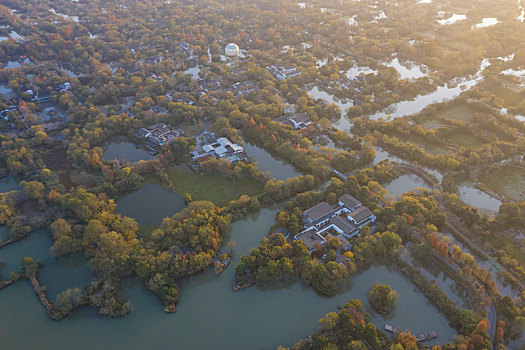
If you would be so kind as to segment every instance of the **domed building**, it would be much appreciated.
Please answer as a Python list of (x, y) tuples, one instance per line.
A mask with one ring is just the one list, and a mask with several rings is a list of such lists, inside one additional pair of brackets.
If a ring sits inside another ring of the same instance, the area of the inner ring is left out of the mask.
[(229, 43), (225, 48), (225, 54), (230, 57), (235, 57), (239, 55), (240, 53), (240, 49), (238, 45), (234, 43)]

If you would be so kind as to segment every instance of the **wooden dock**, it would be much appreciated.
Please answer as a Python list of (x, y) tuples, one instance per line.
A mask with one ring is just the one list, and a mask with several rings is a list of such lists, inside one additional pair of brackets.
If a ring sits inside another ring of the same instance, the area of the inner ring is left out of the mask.
[[(436, 332), (434, 331), (429, 331), (431, 332), (424, 333), (417, 336), (416, 335), (416, 340), (419, 342), (429, 341), (434, 339), (438, 336)], [(401, 331), (401, 330), (389, 324), (385, 324), (384, 329), (386, 331), (394, 334)]]
[(416, 337), (416, 340), (419, 342), (429, 341), (433, 339), (437, 338), (437, 334), (435, 331), (431, 331), (420, 335)]

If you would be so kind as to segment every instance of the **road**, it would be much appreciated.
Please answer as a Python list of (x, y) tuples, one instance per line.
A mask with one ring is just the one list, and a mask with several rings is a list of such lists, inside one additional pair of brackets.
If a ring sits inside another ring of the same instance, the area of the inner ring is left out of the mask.
[(337, 170), (333, 168), (331, 168), (332, 172), (339, 177), (344, 180), (347, 180), (348, 177), (344, 174)]

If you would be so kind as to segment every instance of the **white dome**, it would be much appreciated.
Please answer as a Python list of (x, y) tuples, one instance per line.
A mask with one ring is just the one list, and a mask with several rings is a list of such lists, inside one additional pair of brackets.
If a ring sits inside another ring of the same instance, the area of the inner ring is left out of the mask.
[(225, 48), (225, 53), (226, 55), (231, 57), (238, 56), (240, 53), (240, 49), (238, 45), (234, 43), (229, 43)]

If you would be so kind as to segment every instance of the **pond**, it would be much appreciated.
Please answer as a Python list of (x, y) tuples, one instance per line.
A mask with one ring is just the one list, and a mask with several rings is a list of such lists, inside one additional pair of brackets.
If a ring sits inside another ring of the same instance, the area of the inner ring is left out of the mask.
[(491, 169), (488, 173), (481, 177), (481, 182), (489, 188), (502, 194), (510, 200), (521, 201), (525, 201), (525, 168), (508, 164), (495, 169)]
[(438, 86), (435, 91), (425, 95), (418, 95), (415, 99), (402, 101), (394, 104), (382, 111), (368, 117), (373, 120), (390, 117), (394, 119), (404, 116), (418, 113), (431, 104), (438, 103), (453, 99), (457, 97), (463, 92), (473, 87), (483, 80), (482, 73), (490, 64), (489, 59), (484, 59), (481, 64), (480, 69), (473, 77), (457, 79), (443, 86)]
[(159, 225), (165, 217), (170, 217), (184, 209), (185, 205), (183, 198), (176, 193), (165, 189), (157, 183), (151, 183), (133, 192), (116, 199), (117, 208), (118, 212), (125, 216), (133, 218), (142, 226), (146, 226)]
[(341, 115), (340, 119), (336, 122), (331, 125), (335, 128), (349, 133), (353, 124), (347, 116), (348, 109), (354, 104), (350, 101), (341, 100), (327, 92), (320, 90), (316, 85), (307, 92), (310, 97), (314, 99), (323, 99), (330, 103), (336, 104), (341, 110)]
[(104, 152), (102, 158), (103, 160), (108, 161), (117, 159), (120, 160), (124, 160), (133, 163), (140, 161), (147, 161), (155, 158), (149, 154), (143, 149), (139, 148), (132, 143), (124, 141), (120, 142), (112, 143), (104, 147)]
[[(409, 164), (411, 163), (398, 157), (379, 147), (375, 145), (374, 150), (376, 151), (376, 155), (372, 163), (373, 166), (377, 165), (377, 164), (386, 159), (388, 159), (392, 162)], [(425, 167), (417, 165), (417, 166), (427, 173), (434, 176), (437, 180), (441, 183), (443, 179), (443, 174), (438, 170)]]
[(446, 19), (437, 20), (438, 23), (442, 25), (450, 25), (467, 19), (467, 16), (465, 15), (452, 13), (454, 14), (450, 17)]
[(252, 145), (248, 143), (244, 143), (243, 147), (249, 157), (253, 158), (257, 164), (260, 171), (265, 172), (270, 172), (273, 177), (278, 180), (285, 180), (291, 177), (300, 176), (301, 174), (291, 165), (283, 161), (277, 160), (270, 154), (264, 150), (256, 146)]
[(356, 79), (359, 75), (364, 74), (364, 75), (373, 74), (377, 75), (378, 74), (378, 70), (376, 69), (372, 69), (368, 67), (359, 66), (355, 64), (353, 65), (355, 66), (351, 67), (347, 72), (346, 70), (345, 76), (350, 79)]
[(187, 76), (188, 74), (191, 75), (194, 80), (198, 80), (200, 77), (199, 75), (200, 71), (200, 66), (198, 65), (194, 66), (196, 67), (189, 68), (184, 71), (184, 72)]
[(2, 270), (2, 279), (8, 278), (10, 272), (20, 272), (20, 261), (25, 257), (31, 257), (36, 261), (40, 261), (44, 264), (39, 270), (39, 279), (42, 285), (46, 287), (46, 291), (48, 296), (51, 300), (55, 300), (57, 294), (66, 289), (75, 287), (82, 288), (89, 283), (91, 276), (86, 259), (79, 255), (73, 255), (64, 257), (57, 259), (52, 256), (49, 249), (52, 245), (51, 234), (46, 230), (41, 229), (33, 232), (22, 240), (4, 247), (0, 249), (0, 262), (5, 264)]
[(402, 194), (406, 192), (411, 191), (417, 188), (425, 188), (430, 190), (430, 188), (419, 176), (412, 174), (406, 174), (401, 176), (394, 180), (384, 187), (395, 199), (399, 198)]
[(403, 163), (407, 163), (406, 161), (390, 153), (382, 148), (376, 146), (374, 149), (376, 151), (376, 155), (373, 161), (372, 165), (376, 165), (382, 161), (388, 159), (392, 162)]
[(384, 64), (388, 67), (394, 67), (400, 75), (400, 79), (416, 79), (428, 76), (427, 71), (428, 73), (428, 68), (423, 65), (412, 62), (408, 62), (408, 61), (403, 64), (400, 63), (397, 57), (391, 61)]
[(6, 85), (1, 84), (3, 85), (0, 85), (0, 95), (1, 95), (6, 98), (11, 98), (15, 96), (14, 91), (6, 86)]
[(476, 188), (474, 184), (470, 182), (466, 182), (461, 184), (458, 186), (459, 198), (466, 203), (472, 206), (477, 207), (483, 210), (487, 210), (493, 212), (498, 212), (501, 204), (501, 201), (480, 190)]
[(234, 268), (241, 256), (257, 245), (273, 223), (277, 208), (265, 209), (232, 224), (230, 239), (236, 243), (236, 252), (230, 267), (218, 277), (211, 271), (197, 275), (184, 281), (181, 286), (181, 299), (175, 314), (166, 314), (156, 297), (146, 292), (135, 278), (124, 282), (125, 294), (133, 303), (133, 312), (125, 318), (113, 319), (98, 317), (92, 309), (78, 310), (61, 322), (55, 322), (49, 319), (27, 283), (21, 282), (0, 291), (0, 318), (2, 343), (6, 348), (75, 349), (92, 349), (94, 344), (101, 348), (124, 349), (163, 348), (169, 343), (181, 349), (236, 349), (275, 348), (279, 345), (289, 345), (319, 329), (317, 322), (327, 312), (334, 311), (350, 299), (363, 299), (366, 305), (367, 292), (374, 282), (388, 283), (401, 295), (394, 315), (386, 321), (383, 316), (373, 314), (372, 320), (382, 329), (385, 322), (418, 333), (435, 330), (439, 336), (434, 343), (450, 341), (455, 333), (448, 325), (447, 321), (403, 275), (382, 265), (373, 267), (355, 277), (352, 282), (353, 288), (349, 291), (331, 298), (318, 297), (312, 290), (297, 283), (287, 290), (261, 290), (253, 287), (237, 293), (232, 291)]
[(481, 23), (476, 24), (475, 27), (476, 28), (484, 28), (492, 26), (497, 24), (501, 22), (496, 18), (483, 18)]
[(13, 69), (22, 67), (22, 66), (19, 62), (15, 61), (8, 61), (4, 68), (5, 69)]

